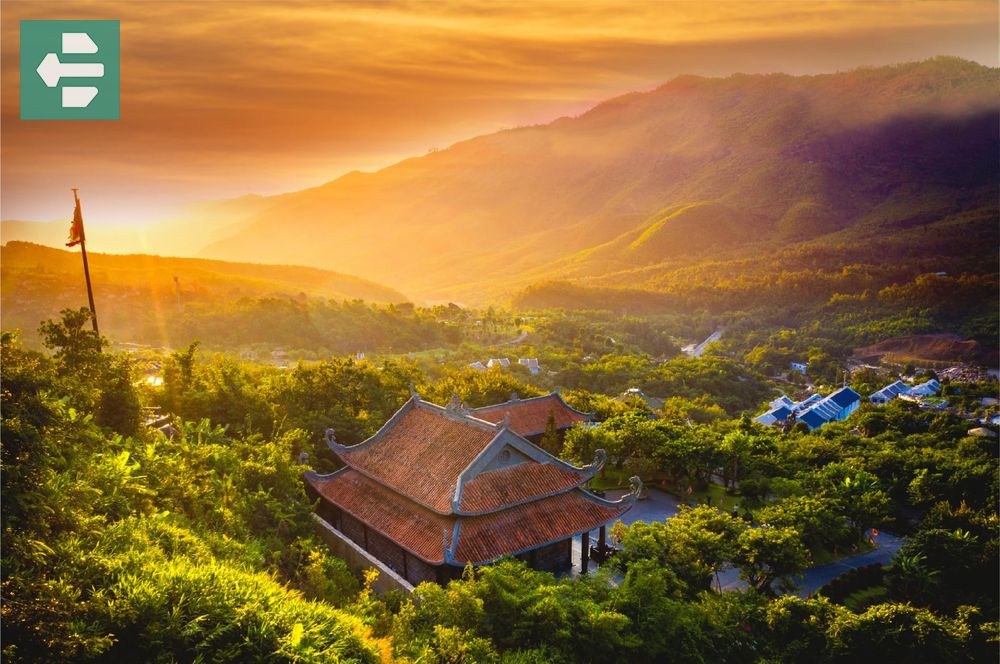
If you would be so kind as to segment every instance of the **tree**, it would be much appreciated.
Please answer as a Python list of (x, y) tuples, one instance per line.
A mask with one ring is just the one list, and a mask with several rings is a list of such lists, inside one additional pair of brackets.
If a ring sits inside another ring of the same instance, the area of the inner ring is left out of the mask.
[(827, 498), (812, 496), (792, 496), (757, 511), (755, 517), (757, 521), (774, 526), (792, 528), (800, 534), (803, 543), (810, 549), (815, 551), (832, 547), (845, 542), (849, 535), (844, 518), (840, 514), (836, 503)]
[(88, 372), (97, 373), (104, 367), (102, 351), (108, 342), (88, 327), (93, 316), (88, 308), (79, 309), (65, 309), (60, 312), (61, 317), (58, 321), (49, 320), (42, 323), (39, 329), (45, 347), (55, 351), (55, 357), (62, 373), (78, 374), (85, 379)]
[[(765, 527), (745, 529), (738, 537), (733, 559), (734, 564), (740, 569), (740, 577), (753, 588), (767, 595), (774, 595), (778, 591), (786, 591), (795, 587), (790, 578), (802, 571), (808, 563), (807, 552), (800, 539), (799, 533), (791, 528)], [(776, 582), (777, 588), (772, 587)]]
[(620, 550), (612, 560), (615, 567), (626, 572), (639, 562), (650, 561), (661, 567), (669, 568), (684, 585), (691, 595), (710, 588), (711, 583), (718, 570), (734, 557), (737, 538), (747, 526), (743, 521), (708, 506), (693, 507), (682, 506), (676, 516), (661, 523), (649, 523), (637, 522), (628, 527), (617, 524), (614, 532), (620, 543)]
[(102, 383), (102, 388), (96, 410), (96, 420), (98, 424), (105, 426), (123, 435), (129, 436), (136, 434), (142, 421), (141, 405), (133, 376), (132, 365), (127, 356), (118, 356), (109, 360)]
[(547, 418), (543, 434), (540, 440), (540, 447), (554, 455), (558, 456), (560, 454), (562, 443), (561, 437), (556, 427), (554, 415), (551, 410)]

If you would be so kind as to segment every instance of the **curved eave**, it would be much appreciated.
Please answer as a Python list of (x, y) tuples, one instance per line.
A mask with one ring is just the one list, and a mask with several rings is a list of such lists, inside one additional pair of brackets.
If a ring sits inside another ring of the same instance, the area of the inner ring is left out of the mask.
[[(374, 525), (366, 519), (360, 517), (338, 504), (317, 489), (321, 499), (330, 503), (349, 514), (353, 518), (362, 523), (368, 528), (381, 536), (394, 543), (409, 554), (430, 565), (435, 566), (441, 565), (447, 563), (444, 558), (433, 560), (424, 556), (401, 544), (388, 533), (382, 529)], [(315, 488), (315, 484), (312, 480), (323, 480), (328, 479), (349, 469), (345, 467), (331, 473), (323, 475), (318, 474), (313, 471), (304, 471), (307, 480), (311, 480)]]
[(461, 521), (457, 522), (454, 528), (450, 545), (446, 536), (444, 540), (444, 563), (452, 566), (461, 567), (470, 564), (477, 566), (491, 564), (509, 557), (521, 555), (591, 531), (613, 520), (617, 519), (630, 510), (636, 501), (642, 485), (640, 481), (637, 486), (633, 485), (633, 490), (617, 501), (608, 501), (581, 489), (585, 498), (604, 507), (616, 508), (620, 510), (617, 514), (609, 519), (594, 524), (587, 528), (579, 529), (544, 542), (503, 554), (490, 559), (459, 561), (455, 560), (454, 555), (461, 532)]

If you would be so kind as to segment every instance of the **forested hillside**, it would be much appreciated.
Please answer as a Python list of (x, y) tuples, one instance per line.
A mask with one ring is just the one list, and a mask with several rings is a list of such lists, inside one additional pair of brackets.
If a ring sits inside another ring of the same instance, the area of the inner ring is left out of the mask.
[[(537, 391), (526, 375), (338, 359), (283, 370), (202, 356), (194, 346), (163, 357), (163, 385), (138, 383), (136, 358), (110, 352), (90, 330), (86, 310), (68, 311), (40, 328), (49, 355), (26, 350), (14, 334), (3, 334), (2, 527), (3, 658), (9, 662), (186, 660), (500, 663), (677, 662), (820, 664), (892, 660), (917, 664), (964, 664), (994, 661), (996, 648), (997, 476), (995, 439), (968, 435), (968, 423), (951, 412), (929, 412), (899, 400), (881, 409), (866, 405), (848, 419), (809, 433), (802, 426), (786, 432), (729, 415), (768, 397), (763, 379), (731, 359), (682, 359), (651, 367), (643, 356), (612, 351), (575, 376), (569, 403), (596, 412), (602, 426), (574, 428), (554, 451), (574, 462), (591, 459), (598, 446), (610, 455), (602, 486), (614, 486), (631, 472), (685, 499), (676, 517), (614, 529), (621, 550), (601, 572), (583, 578), (553, 577), (512, 559), (474, 570), (444, 587), (426, 582), (411, 595), (375, 595), (315, 536), (301, 471), (335, 467), (321, 432), (332, 425), (347, 444), (369, 437), (408, 397), (411, 384), (427, 399), (441, 404), (454, 392), (474, 406)], [(807, 567), (872, 545), (881, 528), (909, 536), (891, 565), (826, 586), (814, 597), (787, 596)], [(678, 395), (656, 412), (636, 399), (611, 399), (620, 377), (638, 376), (650, 390)], [(563, 319), (539, 334), (592, 351), (602, 345), (589, 328)], [(996, 388), (995, 382), (961, 386), (953, 398), (973, 405)], [(173, 422), (166, 434), (143, 424), (143, 407), (156, 407)], [(746, 588), (721, 593), (715, 589), (720, 570), (736, 572)], [(627, 344), (655, 342), (640, 325), (630, 324)]]
[[(419, 347), (426, 339), (413, 341), (412, 336), (434, 337), (437, 324), (427, 321), (403, 320), (389, 311), (354, 301), (389, 304), (406, 302), (405, 296), (387, 287), (351, 276), (308, 267), (252, 264), (147, 255), (113, 255), (90, 252), (88, 260), (102, 332), (114, 340), (158, 346), (184, 345), (196, 339), (220, 346), (232, 347), (260, 342), (352, 352), (395, 341), (398, 348)], [(20, 242), (9, 242), (2, 248), (2, 323), (5, 330), (20, 328), (33, 343), (39, 322), (57, 315), (60, 309), (77, 306), (88, 301), (79, 251), (66, 251)]]

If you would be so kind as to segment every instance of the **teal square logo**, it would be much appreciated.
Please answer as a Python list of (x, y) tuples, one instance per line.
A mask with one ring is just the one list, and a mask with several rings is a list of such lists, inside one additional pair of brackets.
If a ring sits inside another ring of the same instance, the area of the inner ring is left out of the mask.
[(22, 20), (20, 24), (20, 117), (24, 120), (118, 120), (120, 116), (120, 22), (116, 20)]

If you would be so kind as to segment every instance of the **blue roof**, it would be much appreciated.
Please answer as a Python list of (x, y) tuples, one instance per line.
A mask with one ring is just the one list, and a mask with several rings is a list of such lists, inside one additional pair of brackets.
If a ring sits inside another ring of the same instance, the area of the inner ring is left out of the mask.
[(801, 409), (812, 405), (820, 401), (824, 398), (822, 394), (817, 393), (810, 396), (798, 404), (797, 403), (797, 408)]
[(778, 420), (783, 420), (787, 418), (793, 412), (788, 408), (784, 406), (772, 410), (769, 414)]
[(823, 418), (821, 415), (814, 410), (810, 410), (799, 416), (798, 420), (807, 424), (811, 430), (822, 426), (827, 423), (828, 420)]
[(844, 387), (828, 396), (827, 399), (832, 401), (841, 408), (844, 408), (860, 400), (861, 398), (859, 394), (849, 387)]

